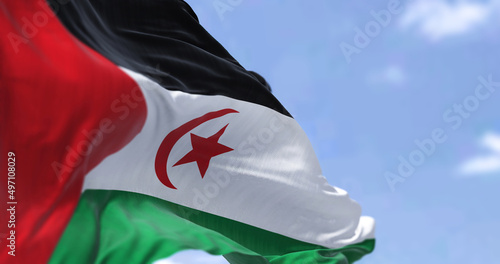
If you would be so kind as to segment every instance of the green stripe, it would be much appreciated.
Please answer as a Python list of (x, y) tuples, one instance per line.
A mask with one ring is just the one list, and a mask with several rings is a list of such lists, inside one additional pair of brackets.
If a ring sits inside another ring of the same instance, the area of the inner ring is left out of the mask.
[(82, 196), (73, 217), (54, 251), (50, 263), (150, 263), (185, 249), (199, 249), (214, 255), (225, 255), (231, 264), (242, 263), (271, 263), (275, 264), (298, 263), (351, 263), (373, 250), (375, 241), (371, 239), (358, 244), (334, 250), (296, 240), (246, 224), (189, 208), (146, 195), (122, 191), (86, 190)]

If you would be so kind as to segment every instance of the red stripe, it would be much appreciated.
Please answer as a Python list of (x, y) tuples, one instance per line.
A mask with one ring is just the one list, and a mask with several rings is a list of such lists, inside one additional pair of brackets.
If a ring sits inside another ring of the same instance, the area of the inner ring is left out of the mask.
[[(28, 0), (0, 0), (0, 135), (2, 140), (0, 158), (0, 208), (1, 212), (0, 227), (0, 263), (44, 263), (48, 260), (71, 216), (79, 199), (84, 175), (106, 157), (126, 145), (141, 129), (144, 124), (147, 112), (144, 98), (134, 81), (114, 65), (92, 50), (88, 48), (71, 36), (42, 1)], [(6, 209), (8, 199), (7, 186), (7, 152), (15, 152), (15, 228), (7, 228), (10, 214)], [(7, 239), (11, 230), (15, 230), (15, 257), (8, 255)]]

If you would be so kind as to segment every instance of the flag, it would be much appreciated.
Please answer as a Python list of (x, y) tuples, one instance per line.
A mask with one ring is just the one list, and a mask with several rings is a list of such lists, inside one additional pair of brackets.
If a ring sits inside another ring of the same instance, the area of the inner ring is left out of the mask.
[(1, 0), (0, 5), (0, 79), (2, 182), (1, 263), (150, 263), (185, 249), (199, 249), (215, 255), (223, 255), (231, 263), (352, 263), (374, 249), (374, 220), (361, 215), (361, 208), (344, 190), (328, 185), (310, 143), (299, 125), (272, 94), (268, 85), (262, 77), (245, 69), (214, 39), (203, 29), (193, 11), (183, 0), (154, 1), (110, 0), (73, 1), (61, 0)]

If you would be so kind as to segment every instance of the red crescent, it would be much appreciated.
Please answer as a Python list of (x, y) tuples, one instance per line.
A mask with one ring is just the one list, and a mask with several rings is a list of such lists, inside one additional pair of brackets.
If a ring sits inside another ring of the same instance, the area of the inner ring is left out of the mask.
[(159, 180), (166, 186), (173, 189), (177, 189), (171, 182), (168, 176), (166, 165), (167, 165), (168, 158), (172, 149), (179, 139), (193, 129), (206, 122), (213, 119), (218, 118), (231, 113), (240, 113), (233, 109), (226, 108), (218, 111), (210, 112), (200, 117), (194, 119), (182, 125), (168, 134), (162, 142), (158, 150), (155, 160), (155, 168), (156, 174)]

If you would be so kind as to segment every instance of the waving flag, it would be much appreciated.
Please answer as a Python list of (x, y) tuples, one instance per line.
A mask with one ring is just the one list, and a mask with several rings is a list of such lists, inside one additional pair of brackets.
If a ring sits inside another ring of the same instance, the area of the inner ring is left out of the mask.
[(8, 173), (7, 185), (2, 181), (2, 218), (0, 262), (8, 263), (150, 263), (185, 249), (199, 249), (215, 255), (223, 255), (231, 263), (351, 263), (374, 249), (374, 220), (361, 215), (361, 207), (342, 190), (329, 185), (323, 176), (312, 148), (302, 129), (271, 93), (268, 84), (258, 75), (243, 68), (200, 25), (194, 13), (186, 3), (178, 0), (150, 1), (115, 0), (63, 1), (0, 1), (0, 59), (1, 151), (3, 159), (0, 170)]

